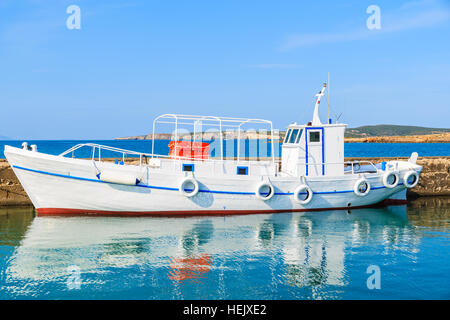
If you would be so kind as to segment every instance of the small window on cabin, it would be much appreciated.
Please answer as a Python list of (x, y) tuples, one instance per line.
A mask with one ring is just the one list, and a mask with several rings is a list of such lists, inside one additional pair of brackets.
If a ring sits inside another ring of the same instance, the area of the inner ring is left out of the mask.
[(193, 172), (194, 170), (194, 165), (192, 164), (183, 164), (183, 171), (188, 172)]
[(237, 175), (248, 175), (248, 167), (237, 167)]
[(298, 135), (297, 139), (295, 143), (298, 144), (302, 135), (303, 129), (300, 129), (300, 131)]
[(309, 142), (320, 142), (320, 132), (318, 131), (313, 131), (309, 133)]
[(289, 143), (295, 143), (299, 130), (300, 129), (293, 129), (291, 135), (289, 139)]
[(289, 129), (286, 134), (285, 138), (284, 143), (287, 143), (289, 139), (290, 134), (292, 131), (292, 129)]

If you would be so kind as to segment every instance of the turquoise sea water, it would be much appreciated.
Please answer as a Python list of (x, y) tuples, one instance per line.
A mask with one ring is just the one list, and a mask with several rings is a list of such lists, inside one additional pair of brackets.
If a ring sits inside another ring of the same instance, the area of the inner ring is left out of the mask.
[(344, 211), (268, 214), (216, 217), (155, 218), (103, 217), (36, 217), (31, 208), (0, 209), (0, 299), (282, 299), (450, 299), (450, 198), (421, 198), (407, 205)]
[[(418, 152), (420, 156), (450, 156), (450, 143), (345, 143), (345, 157), (409, 157), (412, 152)], [(152, 141), (148, 140), (99, 140), (87, 141), (65, 140), (48, 140), (34, 141), (28, 140), (28, 145), (35, 144), (38, 146), (38, 151), (56, 155), (61, 153), (79, 143), (90, 142), (130, 150), (147, 153), (151, 153), (152, 149)], [(168, 140), (157, 140), (155, 143), (155, 153), (167, 155), (169, 153)], [(13, 141), (0, 141), (0, 158), (4, 158), (3, 150), (5, 145), (20, 147), (23, 141)], [(241, 155), (246, 154), (254, 157), (256, 151), (251, 148), (246, 151), (244, 143), (242, 140), (241, 151)], [(78, 157), (91, 157), (90, 149), (82, 149), (75, 155)], [(110, 153), (103, 151), (101, 156), (108, 157), (116, 157), (118, 153)], [(265, 152), (264, 150), (265, 145), (262, 145), (259, 152), (264, 152), (270, 156), (270, 146)], [(275, 155), (279, 157), (281, 149), (275, 147)], [(237, 148), (235, 144), (234, 149), (235, 156)], [(231, 150), (230, 146), (227, 150)]]
[[(403, 206), (342, 211), (245, 215), (241, 216), (168, 218), (92, 217), (36, 217), (32, 208), (16, 208), (0, 209), (0, 299), (446, 299), (450, 299), (450, 198), (422, 198)], [(346, 157), (407, 156), (416, 151), (422, 156), (450, 156), (450, 144), (381, 144), (353, 143), (346, 145), (345, 153)], [(57, 155), (81, 141), (27, 141), (37, 144), (39, 151)], [(151, 141), (109, 141), (92, 142), (144, 152), (151, 152)], [(156, 153), (167, 154), (169, 150), (167, 141), (157, 141)], [(20, 146), (22, 141), (0, 141), (0, 151), (4, 144)], [(378, 276), (380, 288), (370, 289), (373, 277)], [(85, 154), (76, 154), (81, 157), (90, 157), (88, 150)]]

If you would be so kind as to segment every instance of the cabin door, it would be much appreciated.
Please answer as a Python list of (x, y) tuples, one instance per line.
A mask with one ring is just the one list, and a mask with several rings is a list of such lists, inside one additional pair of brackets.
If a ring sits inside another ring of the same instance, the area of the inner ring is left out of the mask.
[(306, 149), (305, 147), (306, 172), (306, 176), (320, 176), (325, 174), (325, 170), (324, 145), (323, 137), (324, 133), (324, 128), (306, 128), (305, 141)]

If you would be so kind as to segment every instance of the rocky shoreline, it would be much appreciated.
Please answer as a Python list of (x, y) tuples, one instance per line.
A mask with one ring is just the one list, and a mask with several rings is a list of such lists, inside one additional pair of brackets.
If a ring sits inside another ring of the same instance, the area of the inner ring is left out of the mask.
[[(418, 164), (423, 166), (423, 171), (418, 185), (412, 189), (408, 189), (407, 195), (408, 199), (413, 198), (431, 196), (450, 196), (450, 157), (419, 157)], [(30, 200), (26, 194), (10, 166), (5, 159), (0, 159), (0, 207), (13, 206), (28, 206), (32, 205)], [(375, 163), (392, 160), (407, 160), (407, 158), (345, 158), (346, 162), (355, 160), (364, 161), (371, 161)]]
[(450, 143), (450, 133), (444, 133), (440, 134), (421, 135), (403, 136), (387, 136), (365, 137), (354, 138), (346, 137), (344, 140), (345, 142), (350, 143), (360, 142), (367, 143)]

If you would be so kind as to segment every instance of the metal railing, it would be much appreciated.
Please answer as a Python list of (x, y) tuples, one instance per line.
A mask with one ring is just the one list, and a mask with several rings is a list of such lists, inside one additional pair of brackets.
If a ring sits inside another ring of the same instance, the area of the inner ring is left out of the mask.
[[(217, 162), (219, 163), (232, 161), (238, 163), (243, 163), (244, 161), (238, 157), (213, 159), (212, 158), (204, 159), (193, 159), (188, 157), (163, 155), (151, 153), (146, 153), (113, 147), (92, 143), (82, 143), (74, 146), (58, 155), (61, 156), (65, 156), (71, 153), (73, 158), (75, 151), (86, 146), (92, 148), (91, 153), (91, 158), (94, 162), (96, 158), (100, 161), (102, 160), (102, 150), (113, 152), (121, 154), (122, 160), (124, 164), (128, 155), (133, 155), (139, 157), (139, 165), (142, 166), (144, 159), (156, 158), (160, 158), (174, 160), (180, 160)], [(337, 162), (315, 163), (298, 163), (297, 166), (324, 166), (326, 167), (332, 165), (344, 165), (344, 174), (349, 174), (373, 172), (377, 174), (380, 170), (377, 166), (370, 161), (365, 160), (361, 161), (355, 161)], [(281, 159), (273, 163), (275, 157), (267, 157), (267, 160), (245, 160), (246, 163), (255, 164), (268, 163), (272, 163), (276, 166), (276, 171), (279, 171)], [(350, 170), (346, 169), (350, 167)]]
[[(174, 125), (174, 131), (175, 141), (178, 141), (179, 135), (179, 125), (193, 125), (194, 127), (193, 137), (195, 143), (195, 137), (197, 133), (196, 127), (203, 127), (203, 125), (213, 127), (218, 127), (220, 146), (221, 160), (223, 160), (223, 131), (224, 127), (237, 129), (238, 133), (238, 152), (237, 156), (239, 161), (240, 156), (239, 152), (240, 150), (241, 130), (243, 125), (251, 123), (253, 124), (266, 125), (270, 127), (270, 136), (272, 156), (271, 156), (273, 165), (275, 165), (274, 147), (273, 142), (274, 138), (273, 129), (273, 125), (271, 121), (263, 119), (233, 118), (229, 117), (205, 116), (191, 115), (169, 114), (164, 114), (155, 118), (153, 122), (153, 129), (152, 150), (154, 150), (156, 126), (158, 124), (170, 124)], [(175, 154), (177, 154), (177, 144), (175, 144)]]
[(268, 157), (264, 160), (244, 160), (238, 157), (233, 157), (233, 159), (225, 158), (217, 158), (219, 159), (210, 158), (204, 159), (173, 155), (165, 155), (150, 153), (146, 153), (140, 152), (124, 149), (103, 145), (92, 143), (81, 143), (83, 144), (78, 144), (63, 152), (58, 155), (63, 157), (69, 155), (67, 154), (72, 154), (72, 158), (75, 158), (75, 151), (79, 149), (84, 147), (88, 147), (92, 148), (91, 152), (90, 152), (92, 160), (98, 159), (98, 161), (102, 161), (102, 150), (107, 151), (113, 152), (121, 154), (122, 161), (124, 162), (128, 155), (133, 155), (139, 157), (141, 166), (143, 163), (143, 159), (158, 158), (168, 159), (173, 160), (193, 161), (206, 162), (204, 161), (213, 162), (219, 162), (232, 161), (240, 163), (246, 162), (247, 163), (254, 163), (254, 164), (267, 162), (266, 163), (272, 162), (272, 157)]
[[(381, 170), (377, 166), (370, 161), (365, 160), (361, 161), (355, 160), (356, 161), (334, 162), (330, 162), (320, 163), (322, 162), (297, 163), (297, 170), (302, 167), (309, 167), (307, 168), (316, 167), (320, 167), (325, 166), (325, 176), (327, 171), (327, 167), (333, 166), (344, 165), (344, 174), (367, 173), (377, 173)], [(289, 173), (284, 171), (282, 172)]]
[[(361, 161), (350, 161), (344, 162), (344, 173), (351, 173), (351, 174), (358, 173), (362, 173), (367, 172), (372, 173), (370, 172), (378, 173), (379, 169), (379, 168), (370, 161), (365, 160)], [(346, 172), (345, 167), (346, 165), (351, 167), (351, 170), (347, 170), (347, 172)], [(356, 166), (356, 171), (355, 169)]]
[(101, 151), (104, 150), (117, 153), (122, 154), (122, 161), (124, 162), (128, 155), (135, 155), (139, 157), (141, 166), (143, 158), (147, 157), (151, 157), (154, 155), (152, 154), (139, 152), (113, 147), (98, 144), (90, 143), (85, 143), (81, 144), (78, 144), (58, 155), (61, 156), (65, 156), (72, 153), (72, 158), (74, 158), (74, 152), (79, 149), (85, 147), (92, 147), (91, 156), (91, 160), (95, 160), (97, 154), (98, 161), (101, 161), (102, 157)]

